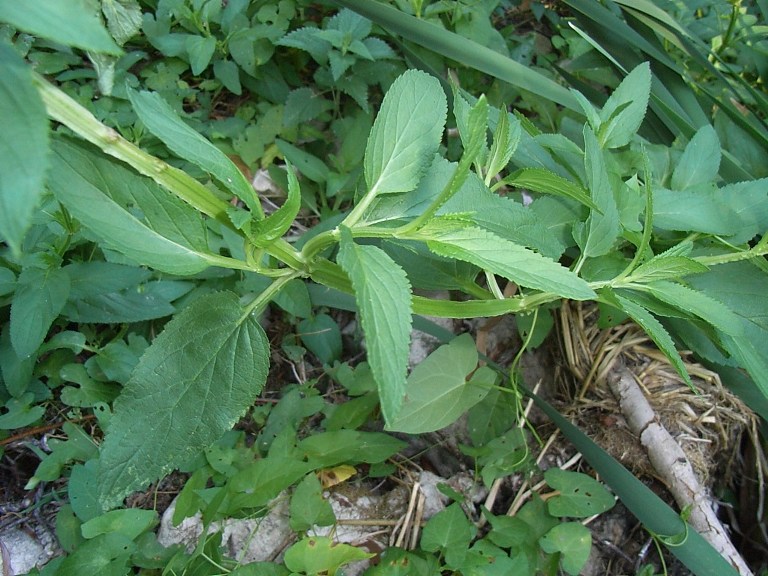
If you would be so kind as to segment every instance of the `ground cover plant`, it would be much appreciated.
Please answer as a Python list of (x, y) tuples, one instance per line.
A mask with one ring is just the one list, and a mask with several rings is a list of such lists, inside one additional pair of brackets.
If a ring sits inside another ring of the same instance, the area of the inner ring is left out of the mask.
[[(3, 317), (0, 353), (3, 446), (34, 434), (24, 431), (62, 420), (64, 437), (33, 448), (41, 459), (25, 488), (52, 485), (50, 497), (68, 501), (57, 513), (56, 534), (66, 553), (39, 573), (332, 574), (370, 553), (312, 532), (336, 522), (316, 473), (352, 465), (384, 478), (408, 438), (446, 428), (463, 416), (489, 411), (497, 416), (463, 448), (486, 487), (514, 472), (543, 479), (551, 492), (535, 496), (512, 517), (485, 511), (482, 521), (467, 517), (460, 497), (426, 523), (417, 549), (388, 548), (367, 574), (580, 574), (591, 550), (590, 531), (578, 520), (608, 511), (615, 501), (602, 485), (587, 475), (535, 466), (521, 404), (529, 393), (517, 367), (486, 364), (470, 336), (440, 333), (420, 316), (466, 319), (518, 315), (526, 346), (547, 336), (551, 309), (563, 300), (599, 303), (607, 323), (636, 322), (687, 384), (693, 386), (678, 349), (693, 349), (763, 421), (768, 417), (768, 353), (765, 348), (767, 236), (764, 12), (761, 5), (727, 11), (667, 2), (568, 3), (567, 15), (535, 2), (530, 14), (551, 26), (564, 58), (542, 52), (497, 22), (514, 7), (508, 2), (384, 2), (71, 0), (54, 6), (42, 1), (0, 7), (3, 135), (0, 139), (0, 301)], [(219, 536), (202, 538), (196, 550), (164, 549), (154, 539), (157, 512), (126, 506), (125, 499), (178, 469), (189, 475), (175, 508), (175, 521), (201, 512), (206, 526), (224, 517), (265, 515), (272, 501), (290, 488), (291, 526), (297, 536), (281, 563), (242, 563), (222, 556)], [(696, 574), (738, 574), (734, 559), (717, 550), (675, 512), (536, 395), (535, 399), (652, 535)], [(330, 310), (355, 310), (365, 344), (365, 363), (344, 358), (342, 330)], [(323, 366), (316, 377), (290, 384), (269, 374), (277, 354), (294, 362), (310, 356)], [(446, 343), (408, 373), (409, 343), (414, 325), (439, 333)], [(281, 191), (277, 197), (260, 197), (250, 181), (257, 170)], [(291, 327), (277, 341), (266, 320), (277, 317)], [(344, 404), (323, 391), (329, 381), (344, 390)], [(280, 392), (274, 403), (259, 402), (269, 387)], [(629, 50), (616, 31), (637, 39)]]

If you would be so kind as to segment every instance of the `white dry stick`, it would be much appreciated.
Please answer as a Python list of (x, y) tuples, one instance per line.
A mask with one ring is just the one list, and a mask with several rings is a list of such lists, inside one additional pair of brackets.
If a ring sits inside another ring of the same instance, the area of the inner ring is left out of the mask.
[(752, 576), (752, 572), (733, 545), (725, 529), (713, 510), (707, 491), (699, 482), (687, 457), (679, 445), (661, 423), (646, 398), (631, 371), (622, 365), (609, 378), (609, 384), (614, 395), (618, 399), (622, 413), (626, 419), (632, 432), (638, 436), (649, 457), (651, 463), (681, 508), (690, 507), (689, 523), (698, 532), (743, 576)]

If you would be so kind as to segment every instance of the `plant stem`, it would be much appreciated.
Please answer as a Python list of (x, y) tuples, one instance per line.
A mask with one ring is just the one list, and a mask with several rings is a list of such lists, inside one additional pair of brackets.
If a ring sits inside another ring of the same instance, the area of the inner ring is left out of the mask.
[(259, 315), (267, 305), (274, 297), (287, 283), (296, 278), (302, 276), (302, 273), (298, 271), (286, 271), (286, 274), (281, 277), (277, 278), (263, 291), (256, 296), (250, 303), (245, 306), (244, 312), (239, 321), (242, 322), (251, 314)]
[(51, 118), (63, 124), (81, 137), (95, 145), (107, 154), (126, 163), (142, 174), (149, 177), (193, 207), (231, 228), (235, 228), (227, 215), (228, 204), (217, 198), (202, 184), (184, 172), (145, 152), (121, 136), (117, 131), (102, 124), (93, 114), (62, 91), (37, 74), (33, 74), (33, 80)]

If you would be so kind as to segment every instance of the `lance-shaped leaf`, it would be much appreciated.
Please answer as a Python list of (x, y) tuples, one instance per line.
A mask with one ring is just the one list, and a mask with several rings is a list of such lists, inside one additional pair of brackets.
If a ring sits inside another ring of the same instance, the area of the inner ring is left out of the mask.
[(374, 246), (364, 246), (355, 244), (348, 229), (342, 227), (342, 234), (338, 262), (350, 278), (355, 294), (367, 347), (369, 362), (378, 386), (382, 412), (387, 423), (393, 422), (401, 407), (405, 391), (408, 354), (411, 328), (411, 295), (410, 286), (404, 271), (382, 250)]
[(582, 187), (544, 168), (523, 168), (506, 177), (503, 182), (509, 185), (530, 190), (534, 192), (550, 194), (573, 199), (590, 208), (600, 211), (598, 207)]
[[(0, 115), (3, 125), (0, 136), (0, 236), (14, 251), (18, 252), (25, 234), (31, 223), (33, 214), (42, 191), (48, 164), (48, 122), (44, 105), (32, 83), (31, 69), (10, 45), (0, 43)], [(6, 3), (4, 8), (8, 9), (12, 3)]]
[(568, 269), (558, 263), (524, 247), (515, 244), (481, 228), (466, 225), (454, 220), (437, 218), (415, 233), (416, 239), (426, 241), (429, 248), (438, 255), (466, 261), (527, 287), (554, 293), (562, 297), (580, 300), (595, 298), (595, 293), (584, 280)]
[(365, 178), (371, 195), (411, 191), (415, 188), (424, 171), (431, 163), (440, 143), (447, 112), (446, 97), (437, 79), (417, 70), (410, 70), (401, 75), (392, 85), (385, 96), (368, 140), (364, 162)]
[(142, 488), (194, 456), (218, 439), (236, 423), (261, 391), (268, 372), (269, 343), (255, 316), (245, 314), (235, 294), (222, 292), (201, 296), (171, 321), (144, 354), (114, 406), (114, 414), (101, 451), (98, 472), (98, 497), (104, 508), (112, 508), (131, 492)]
[(407, 381), (406, 396), (401, 409), (396, 418), (387, 427), (394, 431), (416, 434), (438, 430), (451, 424), (470, 408), (482, 400), (489, 392), (496, 379), (495, 373), (488, 367), (477, 368), (478, 354), (474, 341), (468, 333), (456, 338), (446, 345), (440, 347), (414, 368)]
[(252, 212), (261, 215), (262, 210), (253, 188), (239, 169), (224, 153), (183, 121), (176, 112), (159, 94), (145, 91), (139, 92), (129, 90), (128, 95), (138, 116), (150, 132), (160, 139), (174, 154), (193, 163), (212, 175), (236, 196), (245, 202)]
[[(49, 186), (58, 199), (76, 219), (97, 236), (102, 244), (125, 255), (139, 263), (173, 274), (193, 274), (213, 265), (226, 263), (228, 259), (205, 251), (205, 233), (200, 215), (174, 197), (162, 190), (153, 182), (132, 172), (113, 160), (95, 154), (85, 148), (64, 139), (57, 139), (53, 142), (52, 167), (57, 177), (50, 179)], [(127, 210), (129, 205), (142, 211), (144, 222)]]
[(493, 141), (491, 146), (485, 171), (485, 185), (490, 186), (494, 177), (502, 171), (506, 167), (520, 140), (521, 134), (521, 126), (520, 122), (516, 122), (512, 126), (509, 121), (509, 115), (507, 111), (506, 106), (502, 106), (498, 115), (498, 120), (493, 135)]
[(609, 98), (600, 113), (601, 124), (598, 133), (598, 137), (602, 148), (615, 148), (627, 145), (639, 128), (645, 115), (649, 99), (651, 86), (651, 74), (650, 65), (646, 62), (639, 65), (628, 74)]
[(620, 231), (620, 223), (618, 210), (609, 179), (603, 153), (592, 130), (585, 126), (584, 130), (585, 148), (585, 169), (588, 187), (593, 201), (599, 210), (592, 209), (586, 223), (574, 224), (573, 233), (574, 238), (581, 249), (583, 257), (595, 257), (605, 255), (611, 251)]
[(674, 342), (669, 334), (660, 322), (647, 310), (643, 307), (629, 299), (619, 294), (614, 294), (615, 298), (609, 298), (609, 302), (613, 301), (642, 328), (651, 339), (664, 354), (678, 373), (689, 387), (694, 388), (685, 366), (675, 346)]
[(676, 165), (671, 180), (671, 189), (679, 191), (698, 186), (707, 186), (716, 181), (721, 161), (721, 146), (714, 128), (709, 125), (705, 125), (697, 131), (688, 143), (682, 155)]
[(292, 224), (301, 206), (301, 202), (300, 185), (292, 167), (289, 162), (287, 166), (288, 188), (288, 194), (287, 199), (283, 205), (263, 220), (256, 223), (253, 228), (253, 239), (256, 244), (263, 247), (273, 242), (285, 234)]

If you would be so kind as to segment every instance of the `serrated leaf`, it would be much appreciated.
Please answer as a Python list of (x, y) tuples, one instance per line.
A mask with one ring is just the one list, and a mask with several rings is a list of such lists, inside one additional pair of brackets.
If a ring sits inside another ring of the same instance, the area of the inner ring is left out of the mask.
[(583, 257), (597, 257), (609, 253), (612, 249), (620, 231), (620, 222), (617, 206), (611, 187), (602, 150), (592, 130), (585, 126), (584, 131), (585, 148), (584, 155), (584, 161), (588, 187), (593, 201), (599, 210), (591, 210), (587, 222), (574, 225), (573, 232), (574, 238), (581, 249)]
[(650, 94), (651, 82), (651, 72), (649, 62), (644, 62), (631, 71), (611, 95), (600, 113), (601, 124), (598, 133), (601, 148), (616, 148), (626, 145), (636, 133), (642, 123), (647, 107)]
[(33, 35), (49, 39), (62, 44), (96, 52), (102, 52), (114, 55), (120, 55), (121, 51), (103, 25), (97, 11), (97, 5), (89, 0), (58, 0), (54, 3), (47, 0), (28, 0), (22, 3), (12, 2), (0, 2), (0, 20), (18, 29)]
[(262, 389), (268, 372), (269, 343), (256, 317), (245, 315), (235, 294), (223, 292), (205, 295), (194, 301), (170, 322), (143, 355), (121, 395), (115, 402), (111, 424), (102, 447), (99, 463), (99, 498), (105, 508), (114, 507), (131, 492), (145, 486), (206, 448), (235, 424)]
[(633, 281), (642, 281), (646, 282), (654, 280), (659, 280), (671, 278), (679, 278), (694, 274), (698, 274), (708, 271), (708, 267), (690, 258), (682, 256), (666, 255), (662, 254), (657, 256), (637, 267), (632, 273), (632, 277)]
[(408, 354), (411, 326), (411, 296), (410, 285), (404, 272), (383, 250), (373, 246), (363, 246), (355, 244), (348, 229), (343, 227), (339, 253), (337, 260), (352, 282), (367, 346), (368, 360), (378, 385), (382, 412), (387, 423), (392, 422), (400, 410), (405, 392)]
[(128, 95), (136, 113), (149, 131), (157, 137), (176, 155), (195, 164), (212, 175), (236, 196), (245, 202), (252, 212), (261, 215), (261, 208), (251, 185), (240, 170), (222, 151), (185, 123), (171, 106), (158, 94), (153, 92), (128, 90)]
[(545, 193), (572, 199), (594, 210), (600, 211), (597, 205), (582, 187), (544, 168), (522, 168), (504, 179), (504, 183), (513, 186), (540, 193)]
[(69, 294), (70, 278), (65, 270), (57, 268), (50, 269), (26, 268), (20, 274), (16, 291), (11, 306), (10, 329), (11, 343), (18, 356), (23, 359), (32, 355), (43, 342), (52, 324), (63, 308)]
[(515, 122), (512, 128), (509, 121), (509, 115), (505, 106), (502, 106), (499, 112), (498, 119), (493, 135), (493, 139), (487, 161), (485, 182), (487, 186), (491, 184), (492, 179), (503, 170), (509, 162), (519, 142), (521, 134), (521, 126), (519, 122)]
[(333, 108), (333, 103), (329, 100), (315, 93), (314, 89), (307, 87), (302, 87), (291, 91), (285, 102), (283, 113), (283, 125), (287, 127), (293, 127), (316, 118), (321, 114)]
[[(32, 217), (41, 196), (49, 164), (48, 143), (48, 122), (45, 107), (32, 82), (32, 70), (11, 46), (0, 42), (0, 116), (3, 126), (0, 136), (0, 222), (0, 238), (6, 242), (15, 253), (19, 253), (23, 239), (32, 222)], [(28, 6), (6, 2), (0, 6), (0, 21), (4, 21), (3, 12), (19, 9), (26, 12)]]
[(693, 383), (671, 337), (666, 330), (656, 318), (643, 307), (629, 299), (619, 294), (615, 294), (616, 300), (620, 308), (636, 322), (646, 333), (656, 345), (664, 354), (688, 386), (693, 389)]
[(300, 185), (291, 164), (288, 161), (287, 166), (288, 194), (287, 198), (283, 205), (263, 220), (256, 222), (253, 228), (253, 240), (256, 245), (261, 247), (265, 247), (284, 235), (290, 228), (301, 206), (301, 198)]
[[(102, 244), (121, 253), (138, 262), (174, 274), (193, 274), (222, 261), (220, 256), (199, 251), (192, 242), (198, 243), (197, 227), (202, 225), (199, 214), (192, 230), (182, 222), (171, 228), (172, 222), (160, 224), (164, 235), (153, 230), (110, 197), (105, 192), (139, 195), (158, 208), (157, 212), (172, 210), (180, 215), (186, 214), (175, 209), (176, 199), (168, 196), (160, 202), (159, 196), (163, 194), (151, 180), (137, 175), (111, 160), (93, 153), (72, 143), (57, 139), (53, 146), (52, 165), (57, 177), (48, 182), (50, 187), (58, 199), (76, 219), (98, 236)], [(173, 231), (175, 238), (167, 238)]]
[(548, 485), (559, 493), (546, 501), (548, 512), (554, 517), (566, 517), (583, 518), (602, 513), (612, 508), (615, 503), (615, 499), (602, 484), (586, 474), (555, 468), (550, 468), (543, 474)]
[(477, 368), (478, 356), (474, 341), (468, 333), (456, 338), (446, 345), (441, 346), (414, 368), (407, 381), (405, 398), (401, 409), (394, 420), (388, 424), (388, 429), (411, 434), (418, 434), (438, 430), (451, 424), (470, 408), (482, 400), (487, 394), (495, 382), (495, 373), (487, 367)]
[(136, 548), (136, 544), (127, 536), (117, 533), (103, 534), (82, 544), (71, 554), (64, 558), (55, 571), (57, 576), (81, 576), (85, 574), (98, 574), (102, 576), (122, 576), (128, 573), (130, 558)]
[(365, 178), (371, 195), (411, 191), (415, 188), (423, 173), (431, 163), (441, 141), (447, 113), (447, 103), (445, 95), (437, 79), (417, 70), (409, 70), (394, 81), (384, 98), (367, 143), (364, 164)]
[(709, 125), (705, 125), (697, 131), (688, 143), (674, 170), (671, 180), (671, 188), (676, 191), (685, 190), (694, 186), (711, 184), (716, 182), (721, 160), (721, 150), (720, 143), (714, 128)]
[(539, 541), (542, 550), (550, 554), (560, 553), (560, 562), (564, 571), (573, 576), (578, 576), (589, 558), (592, 543), (591, 532), (579, 522), (568, 522), (557, 525), (547, 532)]
[(715, 299), (700, 292), (672, 282), (662, 281), (646, 284), (643, 290), (650, 293), (659, 300), (680, 309), (685, 312), (695, 315), (719, 330), (736, 338), (743, 337), (743, 330), (738, 316), (724, 304)]
[(566, 298), (581, 300), (593, 298), (595, 293), (584, 280), (563, 266), (535, 252), (506, 240), (475, 226), (466, 226), (454, 221), (437, 219), (418, 231), (418, 239), (426, 241), (429, 248), (438, 255), (467, 261), (524, 286), (544, 291), (549, 291)]
[[(489, 106), (484, 94), (482, 95), (469, 110), (466, 119), (466, 123), (459, 124), (459, 131), (464, 151), (459, 165), (466, 164), (468, 168), (472, 163), (481, 159), (487, 152), (487, 143), (486, 134), (488, 127), (488, 122)], [(456, 99), (455, 102), (460, 102), (460, 99)], [(459, 115), (455, 111), (454, 115)]]

